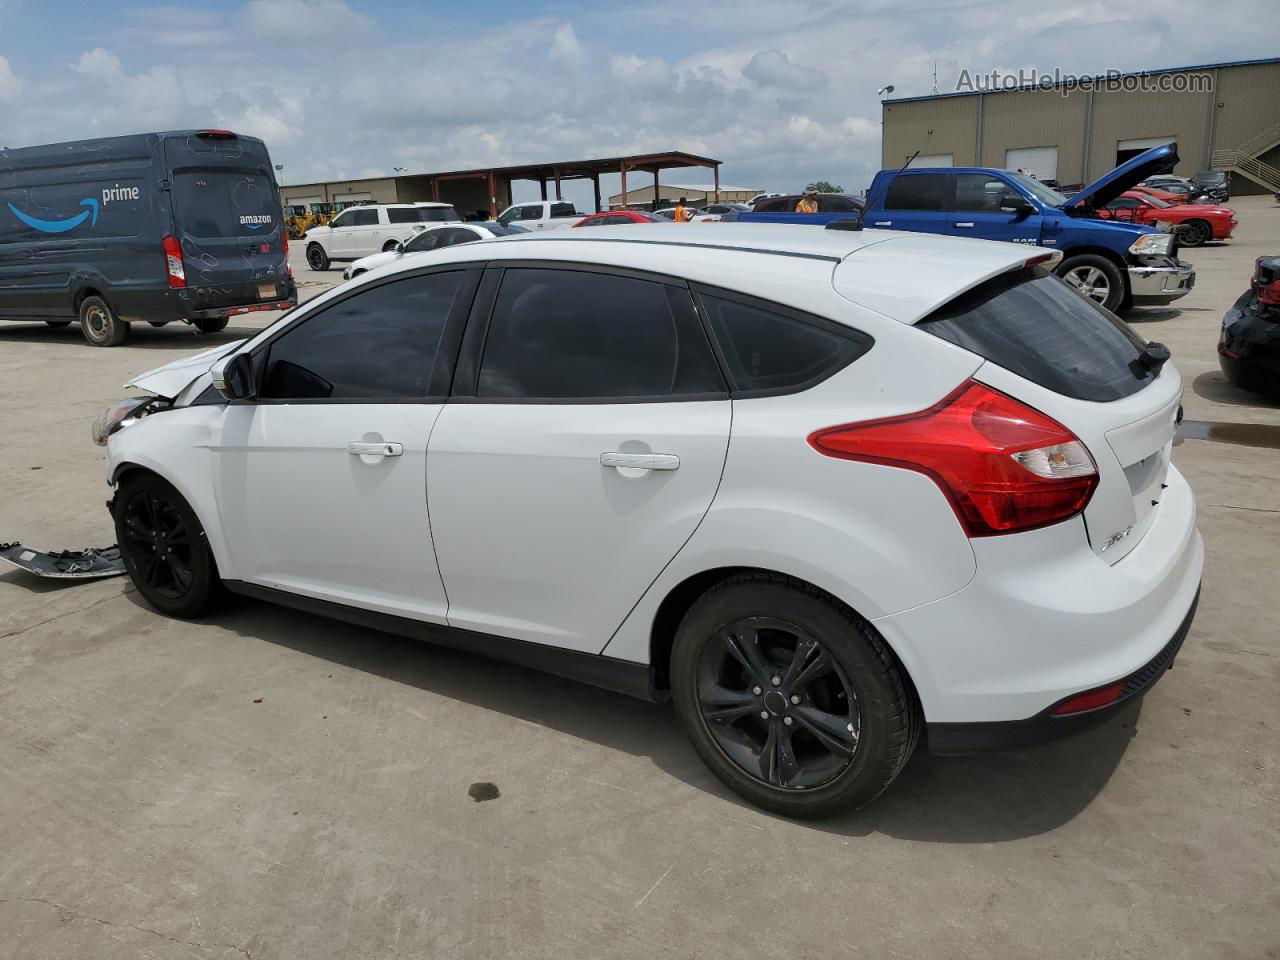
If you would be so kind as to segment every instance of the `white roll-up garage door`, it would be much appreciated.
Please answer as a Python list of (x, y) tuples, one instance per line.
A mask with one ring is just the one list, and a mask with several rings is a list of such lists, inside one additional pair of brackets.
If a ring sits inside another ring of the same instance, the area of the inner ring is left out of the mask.
[(1040, 146), (1006, 150), (1006, 159), (1005, 168), (1012, 171), (1021, 170), (1039, 180), (1057, 180), (1058, 146)]
[(955, 165), (952, 153), (928, 155), (921, 154), (911, 162), (911, 167), (916, 168), (941, 167), (951, 167)]

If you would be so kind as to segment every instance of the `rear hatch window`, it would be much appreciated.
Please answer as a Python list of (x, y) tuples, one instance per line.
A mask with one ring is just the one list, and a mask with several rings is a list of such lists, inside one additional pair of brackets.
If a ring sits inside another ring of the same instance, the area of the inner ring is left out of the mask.
[(964, 293), (918, 323), (918, 328), (964, 348), (1039, 385), (1074, 399), (1105, 402), (1123, 398), (1141, 391), (1155, 376), (1137, 361), (1145, 343), (1117, 317), (1076, 293), (1073, 289), (1039, 265), (1002, 274)]
[(279, 209), (276, 190), (270, 180), (262, 175), (223, 171), (188, 170), (175, 173), (172, 182), (175, 218), (184, 233), (197, 238), (240, 238), (271, 234), (275, 230)]

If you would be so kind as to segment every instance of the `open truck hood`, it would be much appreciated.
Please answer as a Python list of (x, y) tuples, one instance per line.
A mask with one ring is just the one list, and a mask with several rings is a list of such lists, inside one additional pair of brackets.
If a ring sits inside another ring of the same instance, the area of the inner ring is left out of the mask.
[(240, 339), (158, 367), (139, 375), (126, 383), (127, 387), (134, 387), (168, 399), (173, 399), (191, 382), (209, 370), (217, 359), (238, 349), (246, 340)]
[(1090, 183), (1073, 195), (1065, 206), (1069, 208), (1087, 205), (1096, 209), (1106, 205), (1132, 187), (1150, 177), (1161, 174), (1171, 173), (1179, 160), (1176, 145), (1171, 143), (1151, 148), (1116, 167), (1100, 178)]

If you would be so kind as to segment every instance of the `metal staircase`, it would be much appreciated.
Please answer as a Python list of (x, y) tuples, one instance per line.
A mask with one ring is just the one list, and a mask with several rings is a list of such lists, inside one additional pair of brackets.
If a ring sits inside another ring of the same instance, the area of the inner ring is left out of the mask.
[(1214, 168), (1241, 174), (1273, 193), (1280, 193), (1280, 170), (1258, 159), (1263, 154), (1280, 144), (1280, 122), (1243, 142), (1235, 148), (1213, 151), (1211, 158)]

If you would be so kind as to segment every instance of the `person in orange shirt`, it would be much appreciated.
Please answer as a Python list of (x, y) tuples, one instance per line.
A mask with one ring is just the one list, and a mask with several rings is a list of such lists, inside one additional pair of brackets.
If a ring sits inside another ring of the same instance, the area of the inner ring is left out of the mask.
[(816, 193), (812, 191), (807, 191), (796, 205), (794, 212), (804, 214), (811, 214), (819, 212)]
[(686, 208), (686, 197), (680, 197), (672, 215), (673, 222), (679, 223), (690, 222), (693, 216), (692, 212)]

